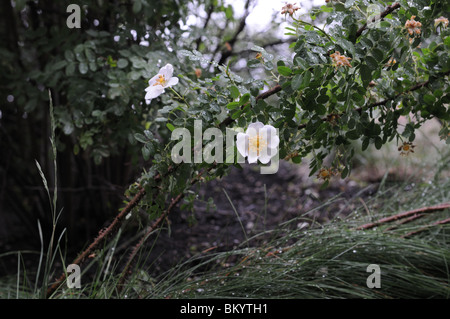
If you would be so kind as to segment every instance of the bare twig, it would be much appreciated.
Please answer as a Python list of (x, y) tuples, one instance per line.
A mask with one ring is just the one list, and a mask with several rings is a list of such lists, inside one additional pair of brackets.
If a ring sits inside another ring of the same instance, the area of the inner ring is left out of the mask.
[(387, 228), (385, 231), (386, 232), (393, 230), (397, 228), (398, 228), (398, 226), (408, 223), (425, 216), (425, 214), (415, 214), (410, 217), (406, 218), (405, 219), (400, 221), (395, 225)]
[(151, 227), (149, 227), (145, 234), (141, 238), (139, 242), (135, 246), (129, 257), (125, 267), (120, 278), (117, 286), (118, 288), (118, 292), (120, 292), (122, 288), (125, 281), (132, 272), (131, 268), (134, 263), (134, 260), (139, 250), (154, 230), (158, 228), (170, 213), (173, 207), (184, 197), (184, 193), (180, 193), (175, 199), (172, 199), (171, 203), (165, 212), (155, 221)]
[[(213, 12), (214, 12), (214, 6), (215, 5), (211, 4), (208, 9), (207, 14), (207, 16), (205, 22), (203, 26), (203, 30), (206, 30), (207, 27)], [(202, 41), (202, 37), (200, 36), (199, 36), (196, 41), (196, 49), (199, 50), (200, 45)]]
[[(265, 48), (263, 49), (270, 47), (285, 44), (290, 43), (291, 40), (289, 39), (280, 39), (260, 45), (260, 47)], [(256, 53), (256, 52), (250, 49), (246, 49), (241, 51), (236, 52), (232, 52), (231, 56), (232, 55), (242, 55), (248, 53)]]
[[(100, 230), (99, 234), (96, 238), (87, 249), (86, 249), (77, 257), (73, 263), (78, 265), (82, 263), (103, 241), (105, 239), (111, 234), (115, 232), (125, 217), (140, 201), (144, 197), (145, 193), (145, 189), (141, 188), (140, 190), (121, 212), (117, 215), (111, 224), (105, 229)], [(63, 273), (56, 281), (47, 291), (47, 298), (59, 287), (66, 278), (66, 273)]]
[(250, 0), (247, 0), (246, 4), (245, 5), (245, 10), (244, 14), (239, 23), (238, 27), (233, 36), (228, 42), (229, 46), (226, 50), (222, 51), (222, 53), (218, 63), (221, 66), (232, 53), (235, 42), (236, 42), (239, 35), (244, 29), (246, 25), (246, 19), (250, 13), (248, 9), (250, 4)]
[[(185, 195), (183, 192), (173, 199), (168, 207), (146, 232), (141, 238), (139, 242), (135, 246), (129, 257), (125, 267), (119, 280), (118, 287), (118, 292), (120, 292), (123, 287), (125, 281), (132, 272), (132, 267), (137, 253), (154, 230), (158, 228), (167, 217), (171, 211), (179, 202)], [(191, 186), (200, 181), (203, 174), (207, 172), (216, 167), (215, 162), (213, 165), (201, 172), (194, 178), (190, 182)]]
[[(380, 15), (380, 17), (377, 16), (372, 18), (370, 22), (374, 22), (378, 19), (382, 19), (395, 10), (401, 7), (399, 3), (395, 3), (392, 5), (387, 7)], [(356, 33), (356, 39), (358, 38), (367, 27), (367, 23), (365, 23)]]
[(429, 227), (440, 225), (449, 224), (450, 222), (450, 218), (446, 218), (448, 219), (437, 221), (435, 222), (430, 225), (423, 227), (415, 231), (413, 231), (404, 235), (400, 236), (403, 238), (408, 238), (410, 237), (426, 230), (430, 228)]
[(379, 225), (394, 221), (405, 218), (422, 213), (428, 213), (436, 211), (441, 211), (450, 208), (450, 201), (449, 203), (445, 203), (434, 206), (420, 208), (408, 211), (402, 213), (387, 217), (381, 219), (375, 222), (362, 225), (356, 228), (358, 230), (368, 229), (379, 226)]

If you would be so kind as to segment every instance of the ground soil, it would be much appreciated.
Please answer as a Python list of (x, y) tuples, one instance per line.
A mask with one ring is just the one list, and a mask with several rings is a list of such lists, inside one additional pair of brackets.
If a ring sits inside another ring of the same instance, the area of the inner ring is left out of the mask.
[[(313, 223), (324, 223), (333, 218), (342, 217), (355, 210), (355, 206), (361, 206), (361, 202), (358, 198), (364, 199), (371, 196), (376, 190), (377, 182), (357, 182), (351, 179), (342, 180), (336, 177), (327, 188), (321, 189), (322, 182), (317, 180), (315, 176), (309, 177), (307, 167), (292, 164), (282, 161), (278, 173), (271, 175), (261, 175), (257, 166), (245, 165), (242, 170), (234, 169), (225, 177), (201, 185), (194, 189), (198, 196), (194, 203), (193, 211), (182, 210), (179, 205), (169, 216), (170, 225), (159, 234), (155, 246), (151, 240), (147, 245), (151, 245), (152, 275), (158, 275), (190, 257), (207, 252), (227, 251), (240, 247), (245, 240), (266, 230), (276, 229), (279, 225), (294, 218), (298, 218), (295, 226), (304, 227)], [(336, 196), (340, 196), (329, 205), (314, 209)], [(213, 200), (215, 208), (208, 207), (208, 198)], [(250, 241), (250, 244), (258, 245), (257, 239)], [(258, 237), (259, 242), (265, 237)]]

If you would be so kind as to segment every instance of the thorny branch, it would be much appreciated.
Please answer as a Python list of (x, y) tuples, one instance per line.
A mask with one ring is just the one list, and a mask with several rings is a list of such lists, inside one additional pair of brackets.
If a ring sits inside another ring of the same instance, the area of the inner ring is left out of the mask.
[[(382, 19), (395, 10), (401, 7), (399, 3), (395, 3), (392, 5), (387, 7), (386, 10), (381, 13), (379, 17), (377, 16), (373, 17), (370, 22), (374, 22), (378, 19)], [(356, 36), (355, 41), (362, 33), (367, 27), (367, 23), (366, 23), (356, 32)]]
[(441, 225), (448, 224), (450, 223), (450, 218), (448, 218), (446, 219), (437, 221), (432, 224), (421, 228), (415, 231), (413, 231), (402, 236), (400, 237), (404, 238), (408, 238), (419, 233), (428, 229), (429, 227)]
[(424, 207), (408, 211), (402, 213), (387, 217), (381, 219), (375, 222), (362, 225), (356, 228), (357, 230), (370, 229), (386, 223), (413, 216), (422, 213), (428, 213), (436, 211), (441, 211), (450, 208), (450, 202), (448, 203), (444, 203), (439, 205), (427, 207)]
[[(163, 220), (165, 220), (172, 210), (180, 201), (186, 194), (182, 193), (175, 197), (171, 202), (167, 209), (161, 215), (153, 224), (141, 238), (139, 242), (135, 246), (129, 257), (125, 267), (120, 278), (118, 286), (119, 292), (122, 288), (124, 283), (128, 276), (132, 273), (131, 269), (134, 263), (134, 260), (139, 250), (154, 230), (162, 225)], [(217, 165), (213, 164), (212, 166), (205, 170), (201, 172), (190, 182), (191, 186), (201, 180), (202, 175), (206, 172), (208, 172), (213, 169)]]
[[(206, 30), (206, 28), (208, 25), (211, 18), (212, 14), (214, 11), (214, 6), (215, 5), (211, 4), (208, 9), (207, 14), (207, 16), (203, 26), (203, 30)], [(201, 36), (197, 38), (196, 43), (196, 49), (199, 50), (200, 44), (201, 46), (202, 38)]]
[[(110, 235), (116, 232), (119, 227), (122, 223), (125, 217), (140, 201), (144, 197), (145, 193), (145, 189), (141, 188), (140, 190), (122, 211), (118, 214), (110, 225), (105, 229), (100, 230), (99, 234), (86, 250), (85, 250), (77, 257), (73, 263), (78, 265), (82, 263), (89, 255), (93, 251)], [(56, 281), (47, 291), (47, 299), (57, 289), (66, 278), (66, 273), (63, 273)]]
[(239, 23), (238, 27), (233, 36), (228, 42), (229, 46), (226, 50), (223, 51), (219, 60), (218, 64), (220, 65), (224, 64), (226, 60), (232, 53), (235, 42), (236, 42), (239, 35), (244, 29), (246, 25), (246, 19), (250, 13), (248, 9), (250, 4), (250, 0), (247, 0), (246, 4), (245, 5), (245, 12)]

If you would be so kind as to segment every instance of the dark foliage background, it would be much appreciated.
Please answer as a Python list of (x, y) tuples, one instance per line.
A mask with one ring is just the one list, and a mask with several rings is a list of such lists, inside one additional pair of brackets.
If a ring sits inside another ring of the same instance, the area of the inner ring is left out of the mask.
[[(179, 72), (195, 78), (195, 67), (188, 63), (179, 64), (175, 52), (182, 48), (211, 52), (214, 58), (222, 63), (231, 58), (235, 60), (252, 54), (245, 42), (239, 47), (239, 40), (246, 39), (245, 20), (254, 2), (246, 0), (244, 16), (236, 17), (231, 6), (219, 1), (160, 1), (151, 0), (122, 1), (22, 1), (2, 1), (0, 12), (0, 225), (0, 251), (39, 247), (37, 221), (41, 223), (44, 234), (50, 234), (51, 220), (49, 202), (35, 163), (39, 162), (52, 188), (54, 169), (52, 163), (50, 139), (49, 91), (52, 95), (57, 123), (58, 171), (58, 204), (64, 211), (58, 224), (67, 227), (69, 239), (75, 251), (97, 234), (99, 228), (108, 223), (122, 205), (124, 191), (140, 173), (143, 162), (140, 146), (133, 137), (134, 133), (141, 132), (153, 124), (158, 104), (145, 105), (143, 92), (148, 79), (158, 71), (162, 63), (178, 64)], [(71, 12), (65, 12), (70, 3), (79, 3), (81, 10), (81, 29), (71, 29), (66, 26), (66, 21)], [(274, 48), (284, 43), (267, 32), (252, 39), (260, 45)], [(186, 28), (187, 15), (197, 16), (199, 23)]]

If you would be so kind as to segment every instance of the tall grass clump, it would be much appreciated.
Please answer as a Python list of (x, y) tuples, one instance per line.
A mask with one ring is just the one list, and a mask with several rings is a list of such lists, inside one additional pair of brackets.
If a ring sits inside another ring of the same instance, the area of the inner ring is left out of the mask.
[[(51, 149), (51, 155), (53, 159), (53, 193), (50, 189), (49, 184), (40, 164), (36, 159), (35, 163), (38, 171), (41, 177), (43, 185), (48, 197), (50, 207), (51, 219), (51, 229), (50, 238), (46, 244), (45, 237), (39, 219), (37, 225), (41, 247), (40, 252), (30, 251), (26, 251), (8, 252), (0, 255), (0, 258), (12, 254), (17, 254), (17, 273), (14, 285), (14, 278), (9, 277), (1, 279), (0, 290), (1, 295), (7, 298), (45, 298), (45, 294), (50, 282), (53, 271), (52, 268), (58, 255), (63, 259), (63, 253), (61, 249), (61, 241), (65, 232), (64, 228), (57, 238), (57, 224), (62, 212), (62, 209), (58, 211), (57, 203), (58, 199), (58, 188), (57, 153), (55, 133), (56, 123), (54, 116), (52, 97), (49, 91), (49, 104), (51, 133), (50, 137)], [(26, 269), (23, 257), (24, 254), (39, 254), (38, 266), (32, 271)]]
[[(152, 273), (142, 270), (133, 282), (133, 290), (129, 289), (127, 294), (142, 298), (409, 298), (450, 298), (450, 208), (450, 180), (448, 176), (448, 169), (450, 162), (449, 151), (445, 152), (436, 166), (434, 178), (428, 180), (416, 176), (401, 183), (385, 184), (386, 178), (378, 185), (378, 192), (352, 213), (343, 219), (337, 218), (326, 224), (314, 223), (305, 228), (304, 219), (305, 214), (284, 223), (274, 230), (266, 231), (248, 239), (233, 251), (198, 255), (170, 270), (162, 277), (148, 281), (144, 280)], [(372, 264), (379, 265), (381, 272), (381, 288), (369, 288), (367, 284), (368, 277), (373, 273), (367, 267)]]

